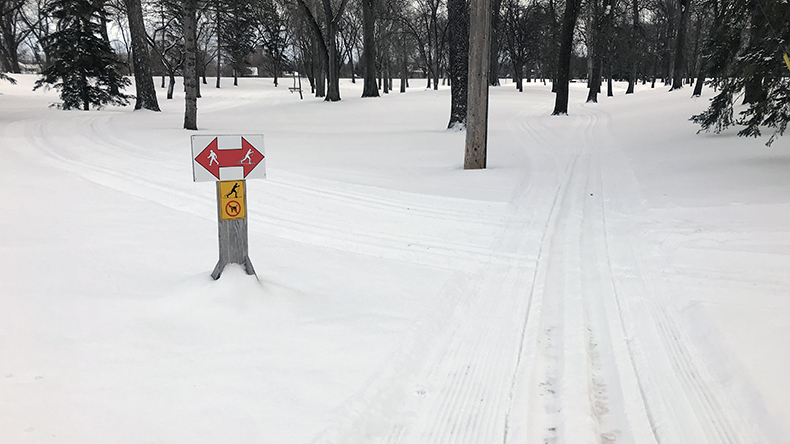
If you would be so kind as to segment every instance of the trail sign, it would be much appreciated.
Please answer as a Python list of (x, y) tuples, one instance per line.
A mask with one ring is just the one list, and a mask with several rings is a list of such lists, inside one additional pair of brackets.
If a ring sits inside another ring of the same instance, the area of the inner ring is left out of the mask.
[(192, 135), (191, 143), (193, 178), (195, 182), (204, 181), (216, 181), (219, 249), (219, 259), (211, 275), (216, 280), (220, 277), (226, 265), (230, 263), (241, 264), (249, 275), (256, 275), (248, 254), (248, 244), (246, 200), (246, 178), (266, 178), (263, 142), (263, 135)]
[(236, 180), (232, 181), (218, 181), (219, 191), (219, 216), (220, 220), (224, 220), (241, 219), (246, 218), (246, 205), (245, 184), (245, 180)]
[(223, 135), (213, 136), (195, 135), (191, 137), (192, 153), (193, 178), (195, 182), (206, 181), (231, 180), (266, 178), (263, 135)]

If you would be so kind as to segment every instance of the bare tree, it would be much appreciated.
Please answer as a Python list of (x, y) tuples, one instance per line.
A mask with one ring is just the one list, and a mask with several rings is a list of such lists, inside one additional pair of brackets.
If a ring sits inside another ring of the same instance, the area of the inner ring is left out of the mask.
[(133, 64), (135, 80), (136, 98), (135, 109), (146, 109), (154, 111), (160, 111), (158, 103), (153, 79), (148, 50), (148, 45), (141, 3), (141, 0), (124, 0), (127, 12), (130, 33), (132, 42)]
[(375, 37), (375, 14), (374, 10), (375, 4), (375, 0), (362, 0), (363, 22), (363, 57), (364, 79), (362, 97), (380, 97), (376, 83), (376, 74), (375, 65), (376, 57), (375, 50), (376, 46)]
[(196, 40), (197, 26), (197, 0), (182, 0), (184, 45), (185, 58), (183, 75), (185, 92), (185, 107), (184, 128), (190, 130), (197, 130), (197, 75), (196, 62), (197, 44)]
[(570, 63), (573, 41), (573, 36), (580, 7), (581, 0), (567, 0), (563, 17), (557, 68), (555, 107), (551, 115), (567, 115), (568, 111), (570, 68)]

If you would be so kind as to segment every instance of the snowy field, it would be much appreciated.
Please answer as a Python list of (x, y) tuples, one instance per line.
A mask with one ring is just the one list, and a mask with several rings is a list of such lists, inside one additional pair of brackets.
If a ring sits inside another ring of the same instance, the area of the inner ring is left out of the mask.
[(571, 84), (570, 117), (550, 117), (554, 98), (549, 86), (531, 83), (519, 94), (508, 81), (491, 91), (488, 170), (462, 171), (464, 133), (448, 131), (449, 89), (425, 90), (424, 80), (413, 81), (407, 93), (360, 100), (361, 82), (342, 81), (340, 104), (299, 97), (265, 79), (240, 79), (240, 86), (205, 87), (199, 105), (198, 134), (265, 134), (268, 179), (248, 181), (250, 256), (259, 280), (232, 267), (216, 282), (209, 275), (217, 260), (217, 229), (214, 184), (192, 182), (189, 135), (182, 127), (183, 95), (160, 101), (163, 113), (135, 112), (129, 107), (87, 112), (49, 109), (57, 93), (31, 90), (35, 77), (21, 75), (18, 85), (0, 84), (0, 443), (190, 443), (401, 443), (660, 444), (790, 443), (790, 137), (781, 138), (769, 149), (759, 140), (697, 133), (688, 118), (706, 107), (708, 98), (690, 99), (690, 87), (674, 93), (642, 86), (630, 97), (618, 83), (615, 97), (584, 105), (585, 84)]

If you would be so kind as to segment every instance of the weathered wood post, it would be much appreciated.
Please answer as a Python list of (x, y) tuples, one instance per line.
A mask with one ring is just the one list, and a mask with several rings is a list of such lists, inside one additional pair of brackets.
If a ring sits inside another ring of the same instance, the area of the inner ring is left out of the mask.
[(491, 11), (490, 0), (472, 0), (470, 12), (469, 76), (468, 81), (467, 123), (464, 169), (486, 169), (488, 113), (488, 83), (490, 43)]
[(219, 254), (219, 259), (211, 275), (215, 280), (219, 279), (226, 265), (234, 263), (243, 266), (247, 274), (256, 275), (249, 256), (247, 221), (247, 207), (246, 178), (265, 178), (265, 168), (262, 135), (242, 135), (226, 136), (192, 136), (193, 176), (195, 181), (216, 181)]
[(246, 179), (236, 181), (216, 181), (218, 209), (218, 228), (219, 260), (211, 275), (213, 279), (218, 280), (226, 265), (233, 263), (242, 265), (248, 275), (256, 275), (248, 253), (247, 206)]

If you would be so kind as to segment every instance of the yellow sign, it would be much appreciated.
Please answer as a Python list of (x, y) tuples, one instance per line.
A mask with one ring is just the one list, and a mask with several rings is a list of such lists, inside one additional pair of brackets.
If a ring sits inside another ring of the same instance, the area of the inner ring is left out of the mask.
[(785, 62), (789, 70), (790, 70), (790, 58), (789, 58), (787, 53), (784, 53), (783, 56)]
[(235, 180), (231, 181), (219, 181), (219, 214), (221, 220), (241, 219), (246, 218), (246, 207), (245, 180)]

